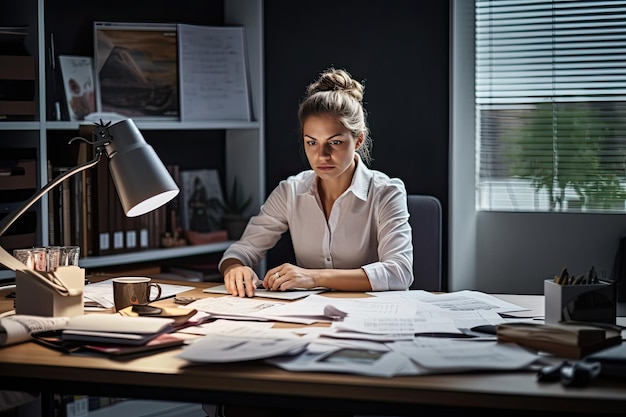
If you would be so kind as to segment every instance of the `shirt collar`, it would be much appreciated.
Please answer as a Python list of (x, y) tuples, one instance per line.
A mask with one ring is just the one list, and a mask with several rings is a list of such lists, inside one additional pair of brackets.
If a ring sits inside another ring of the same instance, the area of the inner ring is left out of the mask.
[[(372, 172), (361, 159), (360, 155), (356, 153), (356, 168), (353, 176), (351, 185), (348, 187), (347, 191), (353, 193), (356, 197), (366, 201), (370, 183), (373, 176)], [(310, 174), (304, 183), (299, 194), (309, 194), (313, 196), (317, 195), (317, 176), (312, 169), (310, 170)]]
[(352, 181), (352, 183), (348, 189), (348, 191), (352, 192), (356, 197), (366, 202), (370, 183), (373, 176), (372, 172), (365, 164), (361, 159), (359, 154), (356, 154), (357, 163), (355, 172)]

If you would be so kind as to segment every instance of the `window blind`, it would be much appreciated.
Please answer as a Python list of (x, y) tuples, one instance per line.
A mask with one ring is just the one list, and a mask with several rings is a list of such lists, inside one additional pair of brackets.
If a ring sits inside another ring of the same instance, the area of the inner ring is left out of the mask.
[(476, 52), (475, 67), (477, 210), (501, 211), (625, 212), (626, 190), (626, 1), (512, 0), (475, 0), (475, 40)]

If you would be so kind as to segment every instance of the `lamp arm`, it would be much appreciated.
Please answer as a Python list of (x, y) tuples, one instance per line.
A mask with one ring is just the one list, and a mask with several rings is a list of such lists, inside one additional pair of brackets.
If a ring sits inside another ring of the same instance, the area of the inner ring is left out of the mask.
[(22, 207), (19, 208), (1, 222), (0, 223), (0, 236), (2, 236), (17, 219), (48, 192), (68, 178), (80, 172), (96, 165), (100, 161), (104, 150), (99, 147), (96, 150), (96, 155), (94, 159), (76, 167), (58, 176), (47, 184), (37, 193), (24, 203)]

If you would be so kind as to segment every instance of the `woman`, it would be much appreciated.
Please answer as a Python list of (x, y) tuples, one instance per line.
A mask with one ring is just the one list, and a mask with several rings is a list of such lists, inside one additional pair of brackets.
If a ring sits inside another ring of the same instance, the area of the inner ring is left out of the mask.
[(262, 282), (264, 288), (276, 291), (302, 288), (308, 289), (318, 287), (347, 291), (378, 291), (407, 289), (413, 281), (412, 270), (413, 255), (405, 186), (401, 180), (367, 168), (365, 164), (370, 162), (371, 142), (363, 101), (364, 87), (344, 70), (332, 68), (322, 73), (317, 81), (309, 85), (298, 112), (304, 150), (311, 168), (280, 182), (262, 206), (259, 214), (251, 219), (242, 237), (226, 250), (219, 265), (227, 290), (231, 295), (252, 297), (260, 281), (253, 268), (278, 241), (285, 231), (290, 230), (297, 265), (286, 263), (269, 269)]

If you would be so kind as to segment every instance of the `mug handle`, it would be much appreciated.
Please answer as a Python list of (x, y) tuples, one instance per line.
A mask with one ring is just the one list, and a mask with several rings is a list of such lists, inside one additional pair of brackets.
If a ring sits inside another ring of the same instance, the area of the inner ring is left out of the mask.
[[(162, 289), (160, 285), (156, 283), (150, 283), (149, 286), (148, 301), (151, 302), (158, 300), (161, 297)], [(151, 287), (153, 287), (157, 288), (157, 294), (155, 298), (153, 299), (150, 298), (151, 292)]]

